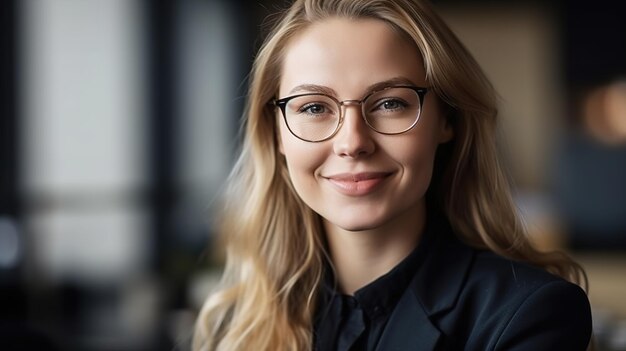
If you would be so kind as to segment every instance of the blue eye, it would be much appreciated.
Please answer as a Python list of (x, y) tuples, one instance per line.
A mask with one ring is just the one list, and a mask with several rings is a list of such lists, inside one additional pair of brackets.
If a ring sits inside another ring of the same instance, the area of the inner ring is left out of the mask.
[(321, 114), (326, 112), (326, 107), (320, 104), (308, 104), (299, 109), (299, 112), (303, 113), (316, 114)]
[(391, 100), (386, 100), (382, 102), (378, 107), (387, 110), (395, 110), (400, 109), (406, 107), (406, 104), (396, 99), (389, 99)]

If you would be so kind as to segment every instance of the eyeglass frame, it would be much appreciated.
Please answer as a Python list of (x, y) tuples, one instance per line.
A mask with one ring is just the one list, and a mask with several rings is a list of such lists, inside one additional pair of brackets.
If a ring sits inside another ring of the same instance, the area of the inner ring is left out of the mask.
[[(342, 109), (342, 106), (361, 105), (361, 115), (367, 126), (372, 130), (380, 134), (387, 135), (396, 135), (406, 133), (415, 127), (420, 120), (423, 109), (425, 96), (428, 92), (430, 88), (407, 85), (394, 85), (368, 92), (361, 100), (349, 99), (340, 101), (335, 97), (331, 95), (323, 93), (315, 92), (292, 95), (279, 99), (273, 100), (270, 104), (280, 109), (287, 128), (293, 136), (305, 142), (318, 143), (328, 140), (335, 136), (343, 124), (345, 114)], [(382, 91), (396, 88), (407, 88), (412, 90), (418, 95), (420, 108), (419, 112), (411, 126), (404, 130), (399, 132), (391, 133), (382, 132), (377, 130), (371, 125), (366, 116), (363, 103), (371, 96)], [(287, 103), (292, 99), (304, 96), (310, 96), (312, 95), (319, 95), (327, 97), (334, 101), (339, 108), (339, 121), (334, 131), (329, 136), (319, 140), (307, 140), (295, 134), (291, 129), (287, 121), (286, 110)]]

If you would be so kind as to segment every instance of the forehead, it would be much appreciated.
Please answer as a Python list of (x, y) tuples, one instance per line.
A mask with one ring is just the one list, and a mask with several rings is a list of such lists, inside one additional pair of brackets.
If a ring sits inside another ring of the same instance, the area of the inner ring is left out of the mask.
[(331, 18), (313, 24), (291, 39), (285, 49), (282, 65), (279, 96), (286, 96), (294, 87), (305, 84), (314, 84), (330, 87), (341, 95), (351, 95), (353, 99), (356, 94), (361, 94), (363, 88), (379, 82), (399, 77), (405, 78), (417, 85), (423, 86), (425, 77), (422, 58), (416, 46), (384, 21), (373, 19), (359, 19)]

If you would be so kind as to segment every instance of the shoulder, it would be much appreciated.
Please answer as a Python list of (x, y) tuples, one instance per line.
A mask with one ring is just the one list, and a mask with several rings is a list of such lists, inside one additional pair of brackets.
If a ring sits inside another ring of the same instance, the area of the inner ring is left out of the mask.
[(424, 257), (412, 285), (411, 290), (430, 321), (441, 334), (440, 344), (442, 350), (582, 350), (586, 350), (591, 334), (591, 311), (587, 295), (580, 287), (537, 267), (500, 256), (490, 251), (474, 249), (456, 238), (449, 226), (439, 226), (435, 236), (430, 234), (423, 239)]
[(526, 263), (514, 261), (497, 255), (491, 252), (477, 250), (473, 262), (468, 270), (465, 284), (461, 292), (462, 297), (470, 299), (474, 302), (482, 304), (486, 308), (494, 310), (501, 310), (521, 308), (529, 304), (536, 304), (542, 302), (550, 302), (555, 308), (568, 303), (582, 310), (589, 310), (589, 302), (586, 294), (578, 285), (571, 283), (540, 268)]
[(584, 291), (578, 286), (531, 265), (510, 260), (485, 251), (477, 251), (458, 300), (457, 309), (476, 312), (468, 314), (475, 320), (465, 321), (473, 325), (468, 340), (468, 346), (474, 342), (488, 349), (548, 350), (552, 349), (585, 350), (591, 334), (591, 317), (589, 301)]
[(565, 282), (563, 279), (547, 272), (543, 269), (521, 262), (502, 257), (490, 251), (467, 249), (475, 251), (473, 262), (469, 268), (467, 277), (466, 288), (479, 288), (484, 291), (491, 291), (495, 293), (509, 295), (509, 293), (516, 296), (521, 295), (528, 294), (544, 285), (556, 282)]

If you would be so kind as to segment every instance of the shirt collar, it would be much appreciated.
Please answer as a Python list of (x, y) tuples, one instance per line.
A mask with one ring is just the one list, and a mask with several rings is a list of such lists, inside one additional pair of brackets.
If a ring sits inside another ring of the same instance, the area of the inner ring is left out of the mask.
[[(417, 246), (412, 252), (393, 268), (388, 272), (355, 292), (354, 297), (358, 304), (369, 318), (374, 318), (380, 315), (388, 314), (392, 311), (400, 297), (404, 293), (417, 272), (426, 253), (435, 229), (430, 220), (428, 220), (424, 231)], [(327, 272), (325, 281), (323, 294), (326, 301), (330, 301), (335, 297), (340, 297), (341, 293), (337, 289), (336, 282), (331, 268), (327, 266)]]

